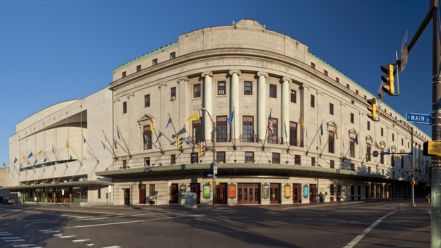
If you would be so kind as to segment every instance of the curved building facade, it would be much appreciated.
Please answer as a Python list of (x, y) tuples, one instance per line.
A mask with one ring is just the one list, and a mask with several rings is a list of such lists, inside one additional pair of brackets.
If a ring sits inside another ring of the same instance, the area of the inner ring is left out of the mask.
[[(409, 176), (413, 172), (420, 186), (428, 181), (428, 158), (421, 155), (422, 143), (430, 138), (384, 104), (379, 111), (380, 121), (374, 122), (368, 117), (367, 102), (373, 95), (310, 52), (307, 46), (285, 35), (268, 30), (254, 20), (242, 20), (229, 26), (210, 27), (181, 35), (177, 41), (120, 66), (113, 71), (113, 81), (109, 86), (112, 96), (107, 108), (111, 109), (106, 124), (110, 130), (107, 137), (97, 135), (91, 136), (107, 164), (96, 169), (89, 178), (111, 181), (113, 186), (96, 185), (89, 187), (89, 202), (95, 202), (94, 192), (104, 190), (111, 204), (181, 204), (192, 199), (200, 204), (283, 204), (407, 197), (410, 189)], [(414, 144), (411, 143), (410, 127), (414, 128)], [(92, 132), (91, 126), (101, 122), (87, 124), (88, 134)], [(414, 163), (409, 159), (412, 151)], [(100, 131), (95, 126), (93, 132)]]

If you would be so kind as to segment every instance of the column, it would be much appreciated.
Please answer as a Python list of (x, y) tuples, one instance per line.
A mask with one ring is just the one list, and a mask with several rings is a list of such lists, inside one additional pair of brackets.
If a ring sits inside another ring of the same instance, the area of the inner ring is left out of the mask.
[(212, 107), (213, 99), (212, 94), (213, 96), (212, 79), (213, 75), (212, 72), (205, 72), (200, 75), (204, 78), (204, 84), (203, 101), (203, 105), (206, 111), (203, 111), (203, 119), (204, 133), (205, 139), (206, 141), (210, 141), (212, 136), (212, 123), (208, 114), (209, 113), (211, 114), (213, 118), (215, 118)]
[(239, 79), (240, 71), (236, 70), (232, 70), (228, 73), (231, 77), (231, 110), (229, 111), (233, 112), (234, 110), (234, 115), (232, 131), (232, 140), (235, 141), (239, 140), (240, 134), (240, 121), (241, 119), (239, 107)]
[[(187, 118), (189, 117), (189, 104), (191, 101), (191, 96), (189, 92), (188, 80), (187, 76), (182, 78), (178, 79), (179, 93), (178, 102), (179, 100), (179, 107), (178, 105), (179, 110), (179, 114), (176, 128), (178, 132), (181, 129), (185, 123)], [(173, 118), (173, 122), (175, 122), (174, 116)]]
[(266, 122), (267, 118), (266, 113), (266, 101), (267, 97), (266, 90), (267, 88), (266, 83), (266, 79), (268, 76), (268, 74), (263, 72), (259, 72), (257, 73), (258, 79), (257, 101), (257, 114), (258, 140), (263, 143), (264, 139), (265, 139), (266, 129)]
[(285, 77), (282, 80), (282, 101), (281, 116), (283, 144), (289, 144), (290, 130), (290, 119), (289, 115), (290, 97), (290, 84), (291, 80)]

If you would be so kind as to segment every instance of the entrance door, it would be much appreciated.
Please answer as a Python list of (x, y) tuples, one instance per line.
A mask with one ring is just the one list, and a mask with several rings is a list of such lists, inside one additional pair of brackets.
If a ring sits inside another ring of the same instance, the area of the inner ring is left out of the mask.
[(310, 184), (309, 187), (310, 199), (310, 203), (316, 203), (317, 201), (317, 185), (315, 184)]
[(259, 204), (260, 202), (260, 184), (258, 183), (238, 183), (238, 204)]
[(297, 183), (294, 183), (293, 186), (293, 203), (301, 203), (301, 195), (302, 191), (301, 188), (302, 188), (301, 184)]
[(354, 185), (351, 185), (350, 188), (350, 192), (351, 196), (350, 196), (352, 201), (355, 200), (355, 190)]
[(341, 185), (339, 183), (337, 186), (337, 201), (341, 201), (341, 191), (342, 193), (341, 189)]
[(145, 204), (146, 202), (146, 185), (144, 184), (139, 184), (139, 204)]
[(216, 196), (215, 200), (216, 204), (227, 204), (227, 183), (220, 183), (220, 184), (216, 186)]
[(191, 183), (190, 186), (190, 191), (194, 193), (196, 193), (196, 203), (199, 204), (200, 204), (200, 183)]
[(124, 191), (124, 204), (126, 205), (130, 205), (130, 189), (123, 189)]
[(173, 183), (172, 185), (171, 183), (170, 190), (170, 199), (169, 203), (173, 204), (178, 203), (179, 193), (178, 185), (177, 183)]
[(281, 202), (281, 184), (275, 183), (271, 183), (270, 186), (270, 203), (273, 204), (280, 204)]

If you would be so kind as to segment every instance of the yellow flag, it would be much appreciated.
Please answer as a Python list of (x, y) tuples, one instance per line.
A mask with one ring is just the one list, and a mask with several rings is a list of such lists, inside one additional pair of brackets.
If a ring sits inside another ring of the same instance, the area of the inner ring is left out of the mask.
[(302, 114), (299, 119), (299, 123), (301, 128), (303, 129), (304, 127), (304, 119)]
[(67, 149), (68, 148), (70, 147), (70, 146), (68, 141), (67, 140), (65, 145)]
[(194, 114), (187, 118), (187, 121), (190, 122), (195, 121), (200, 119), (200, 116), (199, 111), (195, 112)]
[(335, 128), (335, 136), (338, 141), (338, 130), (339, 129)]
[(376, 141), (375, 143), (375, 147), (378, 149), (380, 149), (380, 147), (378, 143)]
[(154, 124), (152, 118), (150, 121), (150, 126), (149, 124), (150, 130), (153, 134), (155, 130)]
[(42, 155), (44, 153), (43, 150), (40, 150), (38, 153), (38, 155)]

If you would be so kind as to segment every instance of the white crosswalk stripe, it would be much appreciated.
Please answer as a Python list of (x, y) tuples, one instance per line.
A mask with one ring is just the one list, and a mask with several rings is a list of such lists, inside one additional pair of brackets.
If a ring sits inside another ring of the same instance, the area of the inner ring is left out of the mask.
[(122, 248), (119, 246), (107, 246), (105, 247), (101, 247), (104, 248)]
[(89, 239), (80, 239), (76, 240), (72, 240), (72, 242), (78, 243), (79, 242), (85, 242), (91, 240)]
[(4, 240), (7, 242), (22, 242), (26, 240), (23, 239), (14, 239), (10, 240)]
[(90, 244), (87, 244), (85, 245), (90, 247), (95, 245), (92, 243), (88, 243)]
[(65, 236), (59, 236), (59, 238), (64, 239), (66, 239), (76, 237), (76, 235), (67, 235)]
[(21, 244), (17, 245), (13, 245), (13, 247), (32, 247), (36, 245), (34, 244)]

